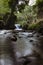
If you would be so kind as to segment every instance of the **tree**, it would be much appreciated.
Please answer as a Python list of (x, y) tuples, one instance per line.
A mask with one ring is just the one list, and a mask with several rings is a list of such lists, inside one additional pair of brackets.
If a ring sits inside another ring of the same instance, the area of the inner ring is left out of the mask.
[[(3, 19), (5, 23), (5, 27), (7, 28), (10, 27), (11, 28), (10, 24), (13, 23), (12, 25), (14, 26), (15, 21), (17, 21), (17, 17), (14, 13), (18, 11), (19, 11), (21, 14), (24, 9), (26, 5), (28, 5), (29, 0), (2, 0), (2, 5), (4, 6), (1, 6), (5, 8), (4, 9), (2, 8), (4, 10), (6, 8), (6, 12), (3, 18)], [(21, 4), (18, 3), (21, 1)], [(7, 11), (9, 9), (11, 11)], [(7, 14), (8, 12), (9, 14)], [(15, 18), (16, 16), (16, 20)], [(10, 12), (11, 13), (9, 13), (9, 12)], [(9, 17), (9, 15), (10, 15), (10, 16)], [(9, 24), (9, 25), (8, 26), (8, 24)], [(7, 26), (8, 27), (6, 27), (6, 26)]]
[(16, 6), (17, 2), (16, 1), (18, 0), (8, 0), (10, 1), (7, 0), (8, 3), (6, 4), (9, 4), (9, 8), (11, 9), (11, 14), (10, 12), (6, 12), (3, 18), (3, 20), (5, 23), (5, 29), (14, 29), (15, 28), (14, 23), (15, 25), (15, 21), (17, 21), (17, 17), (14, 13), (15, 9), (16, 11)]
[[(27, 5), (28, 4), (27, 1), (29, 0), (25, 1), (27, 0), (22, 1), (20, 5), (19, 4), (19, 0), (9, 0), (8, 5), (9, 3), (9, 7), (11, 10), (10, 16), (8, 17), (6, 26), (5, 27), (6, 29), (10, 28), (8, 29), (14, 29), (14, 24), (17, 19), (17, 16), (13, 13), (16, 11), (20, 10), (18, 11), (22, 12), (22, 11), (25, 7), (25, 3)], [(18, 10), (16, 9), (18, 8)]]
[(43, 0), (36, 0), (36, 5), (38, 10), (37, 14), (39, 19), (40, 18), (43, 18)]
[[(9, 0), (8, 4), (9, 2), (9, 5), (10, 9), (11, 7), (11, 11), (12, 13), (18, 9), (21, 13), (21, 9), (22, 11), (25, 7), (25, 5), (28, 5), (29, 0)], [(21, 4), (18, 3), (21, 2)]]
[(18, 5), (18, 0), (9, 0), (8, 4), (9, 4), (10, 9), (11, 7), (11, 13), (13, 13), (16, 9), (17, 3)]

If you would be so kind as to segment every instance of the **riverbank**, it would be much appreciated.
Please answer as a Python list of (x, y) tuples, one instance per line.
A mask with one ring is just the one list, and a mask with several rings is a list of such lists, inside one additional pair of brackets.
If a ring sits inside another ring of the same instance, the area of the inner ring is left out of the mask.
[(24, 30), (29, 31), (36, 31), (34, 32), (39, 33), (43, 35), (43, 21), (38, 21), (38, 22), (26, 23), (25, 22), (22, 26)]

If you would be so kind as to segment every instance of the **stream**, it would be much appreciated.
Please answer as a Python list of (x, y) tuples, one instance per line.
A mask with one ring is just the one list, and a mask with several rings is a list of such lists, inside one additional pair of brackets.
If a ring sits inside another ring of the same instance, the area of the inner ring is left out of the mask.
[[(43, 36), (37, 36), (37, 34), (32, 34), (32, 32), (24, 32), (12, 33), (11, 30), (0, 30), (0, 65), (43, 65)], [(16, 35), (17, 39), (16, 41), (14, 40)]]

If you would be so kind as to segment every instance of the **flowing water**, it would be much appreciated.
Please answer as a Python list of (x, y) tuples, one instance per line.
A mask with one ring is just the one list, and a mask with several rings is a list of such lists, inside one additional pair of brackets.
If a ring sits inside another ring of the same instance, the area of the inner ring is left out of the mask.
[[(0, 31), (0, 65), (43, 65), (43, 36), (38, 37), (34, 36), (32, 37), (30, 36), (30, 37), (29, 36), (26, 36), (23, 34), (22, 33), (25, 33), (23, 32), (21, 33), (21, 34), (20, 33), (16, 35), (17, 36), (17, 41), (14, 41), (14, 40), (13, 41), (10, 39), (11, 38), (13, 37), (13, 34), (11, 32), (8, 33), (8, 31), (7, 30)], [(27, 62), (27, 64), (25, 63), (27, 60), (30, 60)], [(28, 35), (28, 33), (27, 32), (25, 32)], [(7, 33), (6, 33), (7, 32)], [(31, 61), (31, 62), (30, 61)], [(29, 62), (30, 62), (30, 63)]]

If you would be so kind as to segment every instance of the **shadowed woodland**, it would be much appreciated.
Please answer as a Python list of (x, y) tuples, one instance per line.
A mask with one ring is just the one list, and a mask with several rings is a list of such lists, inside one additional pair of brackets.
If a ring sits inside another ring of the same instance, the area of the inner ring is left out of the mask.
[[(3, 1), (0, 0), (1, 5), (0, 3), (1, 6), (0, 11), (0, 21), (1, 25), (0, 23), (0, 29), (14, 29), (15, 28), (14, 24), (17, 23), (19, 23), (22, 27), (23, 29), (30, 30), (36, 30), (43, 29), (43, 1), (41, 0), (36, 0), (36, 3), (32, 6), (29, 5), (29, 0), (16, 0), (18, 1), (14, 0), (3, 0), (5, 1), (1, 0)], [(3, 7), (3, 8), (2, 9), (2, 7)], [(40, 23), (41, 23), (41, 24), (40, 25)]]

